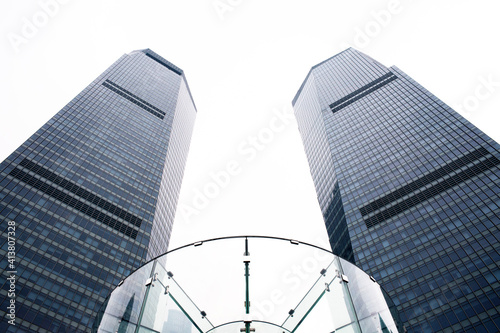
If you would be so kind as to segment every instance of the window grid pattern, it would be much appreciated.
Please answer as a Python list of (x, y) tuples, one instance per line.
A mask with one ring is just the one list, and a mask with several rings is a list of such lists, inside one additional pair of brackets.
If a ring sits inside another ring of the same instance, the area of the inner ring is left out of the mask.
[(484, 147), (480, 148), (446, 164), (446, 165), (433, 171), (414, 181), (394, 191), (389, 194), (378, 199), (360, 208), (360, 213), (364, 216), (369, 214), (387, 205), (392, 202), (405, 196), (453, 172), (485, 156), (489, 155), (489, 153)]
[(165, 116), (165, 112), (164, 112), (138, 97), (110, 81), (106, 80), (102, 85), (106, 87), (135, 104), (157, 117), (163, 120)]
[[(17, 321), (16, 332), (86, 332), (108, 293), (127, 275), (145, 262), (154, 238), (164, 250), (168, 245), (173, 213), (161, 220), (162, 228), (156, 228), (160, 197), (169, 202), (161, 207), (174, 212), (181, 179), (176, 179), (181, 173), (165, 175), (165, 163), (175, 163), (177, 170), (183, 169), (187, 152), (178, 152), (190, 146), (184, 142), (190, 140), (194, 106), (191, 96), (183, 97), (182, 107), (177, 104), (181, 84), (186, 85), (185, 78), (145, 54), (151, 50), (141, 50), (124, 55), (80, 93), (0, 165), (0, 219), (16, 221), (18, 242)], [(5, 276), (0, 276), (0, 331), (11, 332), (5, 316), (8, 285)], [(174, 119), (185, 112), (191, 115), (179, 126)], [(6, 239), (1, 239), (0, 257), (6, 259)], [(163, 120), (144, 111), (144, 106), (162, 115)], [(108, 87), (114, 89), (138, 102), (132, 103)], [(173, 133), (183, 143), (169, 144)], [(153, 227), (158, 234), (152, 235)], [(176, 186), (168, 186), (170, 181)]]
[(60, 190), (33, 176), (21, 170), (16, 168), (8, 174), (35, 188), (45, 193), (71, 207), (74, 208), (108, 226), (134, 239), (137, 237), (138, 231), (122, 223), (85, 203)]
[(493, 156), (454, 175), (440, 181), (424, 190), (413, 194), (406, 199), (401, 201), (390, 207), (385, 209), (374, 215), (365, 219), (366, 226), (369, 228), (395, 216), (414, 206), (426, 201), (440, 193), (448, 190), (455, 186), (488, 170), (500, 164), (500, 160)]
[(318, 199), (329, 235), (329, 241), (333, 251), (344, 259), (354, 262), (354, 258), (341, 198), (337, 179), (334, 170), (333, 162), (326, 137), (325, 129), (322, 117), (322, 111), (317, 99), (317, 93), (314, 76), (309, 76), (302, 86), (302, 92), (295, 101), (294, 107), (297, 120), (307, 156), (313, 179), (318, 195)]
[(363, 87), (348, 95), (329, 105), (333, 113), (337, 112), (367, 95), (389, 83), (397, 78), (393, 73), (387, 73), (381, 77), (371, 82)]
[[(500, 146), (397, 68), (385, 68), (375, 61), (353, 49), (349, 49), (313, 68), (307, 79), (314, 78), (317, 103), (323, 111), (321, 121), (333, 161), (329, 165), (316, 163), (312, 158), (316, 143), (304, 140), (307, 129), (299, 120), (299, 126), (319, 199), (330, 194), (321, 184), (326, 181), (317, 176), (326, 173), (322, 168), (332, 168), (338, 182), (350, 240), (356, 264), (375, 277), (383, 286), (397, 305), (408, 332), (496, 332), (500, 330), (500, 281), (500, 172), (498, 165)], [(367, 229), (364, 219), (402, 201), (438, 183), (443, 187), (418, 202), (406, 203), (400, 212)], [(393, 72), (398, 78), (348, 105), (339, 112), (331, 112), (331, 104), (365, 86), (388, 72)], [(424, 186), (411, 187), (426, 175), (430, 175), (437, 170), (446, 171)], [(316, 110), (303, 105), (300, 115), (315, 114)], [(302, 87), (295, 102), (295, 107), (307, 92)], [(341, 235), (333, 234), (328, 229), (330, 240), (341, 239)], [(320, 201), (322, 209), (328, 207)]]
[(142, 220), (111, 203), (93, 194), (79, 186), (59, 176), (43, 167), (36, 164), (25, 158), (19, 165), (29, 170), (42, 177), (78, 196), (119, 217), (137, 227), (141, 227)]

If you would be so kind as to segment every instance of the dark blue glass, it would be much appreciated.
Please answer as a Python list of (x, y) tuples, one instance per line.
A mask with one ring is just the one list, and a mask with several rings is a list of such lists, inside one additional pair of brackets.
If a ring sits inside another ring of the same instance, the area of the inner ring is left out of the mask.
[[(7, 305), (12, 298), (8, 296), (7, 269), (2, 276), (0, 294), (0, 331), (54, 332), (61, 331), (86, 332), (97, 311), (109, 293), (120, 281), (143, 263), (167, 250), (179, 192), (196, 112), (183, 71), (152, 51), (148, 49), (132, 52), (123, 56), (81, 92), (0, 165), (0, 218), (3, 226), (12, 220), (16, 227), (16, 326), (8, 325)], [(3, 264), (7, 262), (8, 240), (4, 232), (0, 241), (0, 257)]]
[(500, 244), (499, 220), (500, 212), (500, 156), (499, 145), (396, 67), (388, 68), (358, 51), (349, 49), (312, 68), (293, 101), (296, 116), (332, 248), (335, 253), (359, 266), (379, 281), (397, 305), (409, 332), (459, 331), (481, 326), (492, 332), (498, 332), (500, 276), (499, 260)]

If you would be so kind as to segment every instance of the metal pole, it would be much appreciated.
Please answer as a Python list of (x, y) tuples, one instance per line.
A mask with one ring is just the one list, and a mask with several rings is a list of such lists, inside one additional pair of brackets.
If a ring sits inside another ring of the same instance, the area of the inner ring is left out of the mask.
[[(247, 315), (250, 314), (250, 310), (249, 291), (249, 260), (244, 259), (245, 269), (246, 290), (246, 299), (245, 303), (246, 313)], [(245, 251), (244, 256), (249, 256), (248, 247), (248, 238), (245, 238)], [(250, 322), (245, 322), (245, 331), (246, 333), (250, 333)]]

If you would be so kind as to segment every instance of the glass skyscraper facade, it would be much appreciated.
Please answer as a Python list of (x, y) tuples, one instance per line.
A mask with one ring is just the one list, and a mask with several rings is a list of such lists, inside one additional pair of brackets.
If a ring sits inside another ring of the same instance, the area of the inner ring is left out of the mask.
[[(183, 71), (154, 52), (148, 49), (131, 52), (121, 57), (24, 143), (0, 165), (0, 218), (2, 225), (0, 256), (4, 265), (0, 283), (0, 332), (87, 332), (100, 306), (112, 289), (135, 269), (167, 249), (196, 114), (196, 109)], [(7, 267), (9, 246), (15, 244), (15, 256), (13, 266)], [(9, 305), (15, 300), (15, 326), (9, 324)], [(8, 296), (11, 283), (9, 270), (15, 273), (15, 297)], [(16, 227), (9, 243), (7, 226)]]
[(356, 264), (380, 283), (395, 302), (408, 332), (500, 332), (500, 232), (499, 228), (500, 206), (500, 146), (395, 66), (388, 68), (354, 49), (348, 49), (312, 68), (293, 101), (295, 113), (332, 248), (335, 253)]

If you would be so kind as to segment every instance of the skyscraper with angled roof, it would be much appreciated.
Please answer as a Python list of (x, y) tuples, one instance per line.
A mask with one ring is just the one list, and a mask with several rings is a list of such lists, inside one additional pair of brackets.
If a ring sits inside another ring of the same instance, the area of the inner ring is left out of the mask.
[[(153, 51), (146, 49), (125, 54), (81, 92), (25, 142), (0, 165), (0, 219), (5, 230), (1, 239), (0, 256), (4, 264), (8, 262), (10, 249), (16, 249), (12, 267), (5, 266), (1, 278), (0, 305), (0, 332), (85, 332), (105, 298), (121, 279), (145, 262), (167, 250), (195, 118), (196, 109), (183, 71)], [(15, 301), (15, 326), (9, 324), (11, 299)], [(15, 278), (15, 294), (12, 298), (8, 292), (12, 281), (6, 279), (13, 274)], [(15, 227), (11, 236), (7, 238), (7, 225)]]
[(408, 332), (500, 332), (500, 231), (499, 227), (500, 211), (500, 146), (477, 128), (396, 67), (386, 67), (364, 54), (353, 49), (347, 50), (313, 67), (304, 81), (293, 101), (295, 113), (332, 249), (335, 253), (356, 264), (369, 273), (383, 286), (397, 305)]

